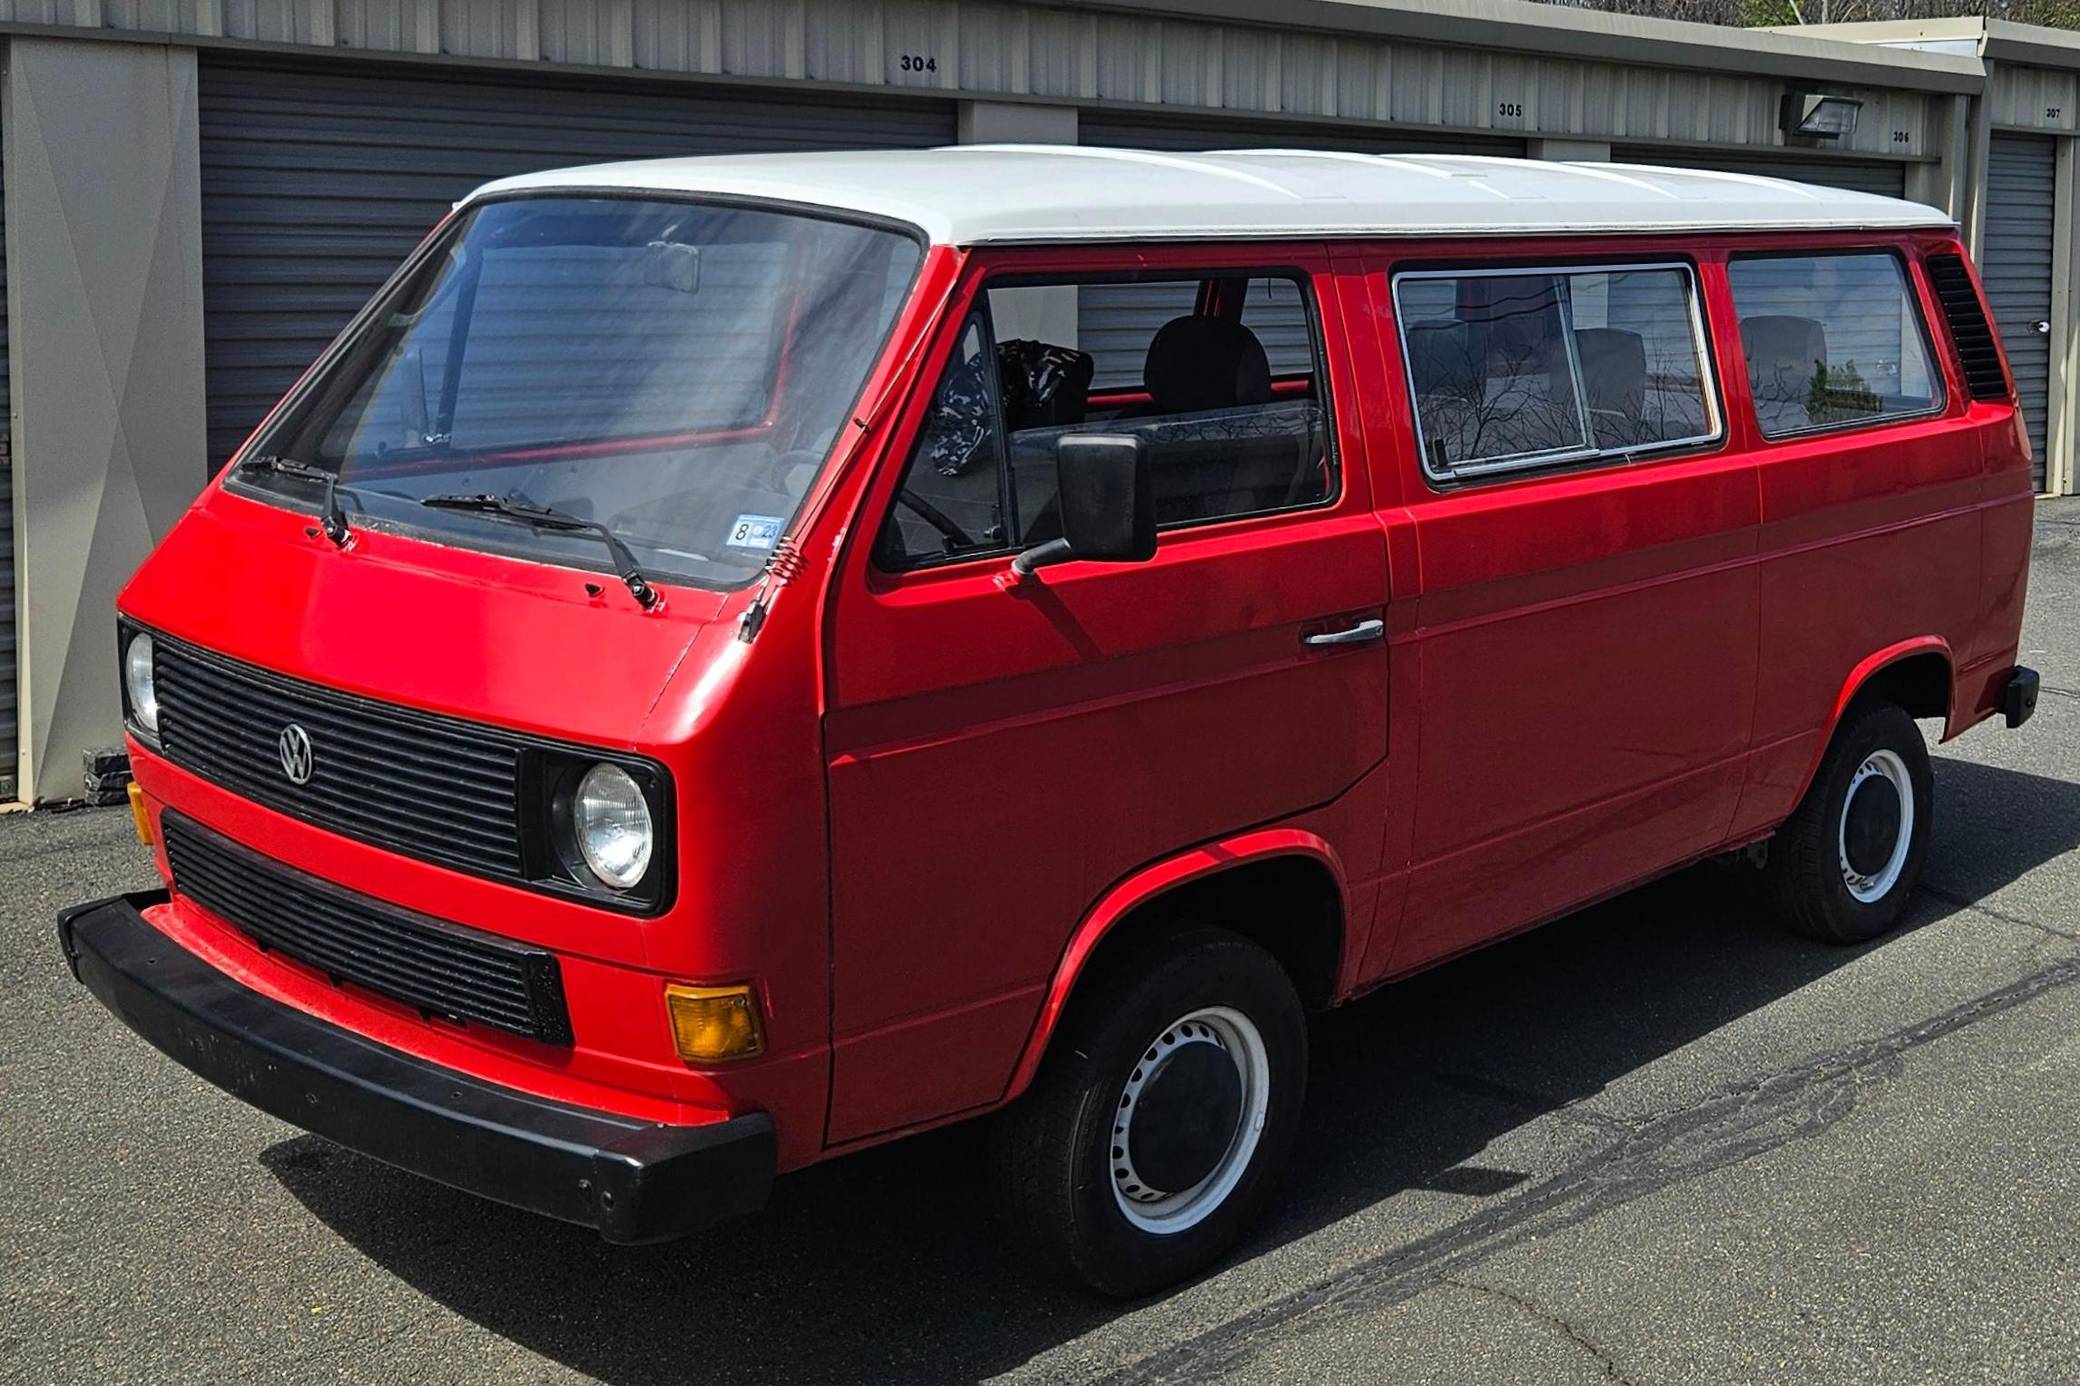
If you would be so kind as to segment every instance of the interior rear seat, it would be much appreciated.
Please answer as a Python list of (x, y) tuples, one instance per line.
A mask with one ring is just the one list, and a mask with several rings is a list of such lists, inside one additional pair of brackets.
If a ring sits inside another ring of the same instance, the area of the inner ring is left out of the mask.
[(1647, 377), (1645, 342), (1640, 333), (1606, 327), (1577, 329), (1575, 335), (1595, 444), (1604, 448), (1624, 448), (1658, 440), (1660, 429), (1649, 429), (1644, 418)]
[(1790, 431), (1810, 426), (1814, 422), (1809, 410), (1813, 377), (1829, 363), (1824, 327), (1816, 320), (1794, 315), (1757, 315), (1742, 319), (1740, 325), (1757, 415), (1766, 433)]

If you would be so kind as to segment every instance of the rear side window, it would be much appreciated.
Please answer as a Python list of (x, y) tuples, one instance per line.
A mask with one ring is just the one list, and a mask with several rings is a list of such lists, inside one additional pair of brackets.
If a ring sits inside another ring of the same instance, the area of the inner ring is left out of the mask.
[(1394, 279), (1396, 309), (1425, 468), (1435, 478), (1450, 478), (1701, 443), (1719, 436), (1719, 421), (1703, 348), (1694, 277), (1686, 264), (1519, 270), (1406, 271)]
[(1840, 254), (1735, 256), (1728, 271), (1758, 421), (1765, 436), (1772, 438), (1924, 415), (1943, 406), (1942, 384), (1931, 358), (1925, 327), (1899, 258), (1885, 251)]
[(893, 509), (876, 542), (877, 564), (892, 571), (1021, 549), (1059, 537), (1054, 450), (1063, 437), (1079, 433), (1128, 433), (1140, 438), (1150, 457), (1159, 526), (1175, 527), (1321, 504), (1334, 497), (1336, 486), (1312, 305), (1299, 276), (1234, 274), (1088, 282), (1023, 280), (990, 288), (966, 324), (940, 381)]

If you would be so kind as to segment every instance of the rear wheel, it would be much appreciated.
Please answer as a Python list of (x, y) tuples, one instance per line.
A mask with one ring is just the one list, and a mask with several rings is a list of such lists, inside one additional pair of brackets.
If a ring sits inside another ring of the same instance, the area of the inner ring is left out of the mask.
[(1931, 825), (1933, 787), (1926, 747), (1918, 727), (1905, 711), (1891, 704), (1872, 704), (1851, 712), (1837, 732), (1803, 801), (1770, 843), (1764, 879), (1775, 908), (1794, 928), (1828, 942), (1857, 943), (1879, 936), (1897, 924), (1920, 874)]
[(1226, 930), (1192, 929), (1115, 959), (1080, 990), (1030, 1091), (998, 1120), (996, 1161), (999, 1190), (1012, 1232), (1051, 1273), (1113, 1296), (1142, 1295), (1189, 1276), (1227, 1251), (1265, 1199), (1292, 1143), (1305, 1091), (1306, 1020), (1291, 982), (1269, 953)]

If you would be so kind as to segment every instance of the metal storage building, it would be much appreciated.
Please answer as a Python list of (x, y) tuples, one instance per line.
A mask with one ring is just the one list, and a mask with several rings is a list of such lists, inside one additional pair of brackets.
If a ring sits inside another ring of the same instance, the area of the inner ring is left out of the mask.
[[(1653, 162), (1756, 172), (1909, 196), (1959, 217), (1984, 265), (2004, 340), (2016, 364), (2049, 490), (2072, 491), (2080, 366), (2072, 317), (2080, 36), (1976, 20), (1746, 32), (1500, 0), (1117, 0), (0, 0), (0, 230), (5, 247), (0, 386), (10, 425), (0, 440), (0, 802), (76, 794), (80, 749), (117, 739), (112, 597), (141, 556), (273, 401), (452, 200), (481, 181), (534, 168), (640, 155), (1023, 140), (1184, 149), (1277, 145)], [(1793, 147), (1779, 117), (1787, 94), (1847, 95), (1863, 103), (1852, 135)]]

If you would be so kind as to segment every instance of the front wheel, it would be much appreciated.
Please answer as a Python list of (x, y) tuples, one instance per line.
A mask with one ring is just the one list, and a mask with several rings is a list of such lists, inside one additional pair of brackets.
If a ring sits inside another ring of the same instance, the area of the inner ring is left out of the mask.
[(1306, 1021), (1294, 987), (1272, 956), (1253, 943), (1220, 929), (1194, 929), (1108, 961), (1107, 970), (1079, 991), (1031, 1090), (998, 1120), (996, 1161), (999, 1192), (1013, 1232), (1049, 1271), (1111, 1296), (1143, 1295), (1191, 1275), (1227, 1251), (1265, 1198), (1295, 1136), (1306, 1077)]
[(1899, 921), (1921, 870), (1932, 820), (1933, 782), (1925, 744), (1916, 723), (1897, 705), (1874, 704), (1852, 713), (1838, 730), (1803, 801), (1770, 843), (1764, 878), (1776, 910), (1799, 931), (1832, 943), (1858, 943), (1884, 934)]

